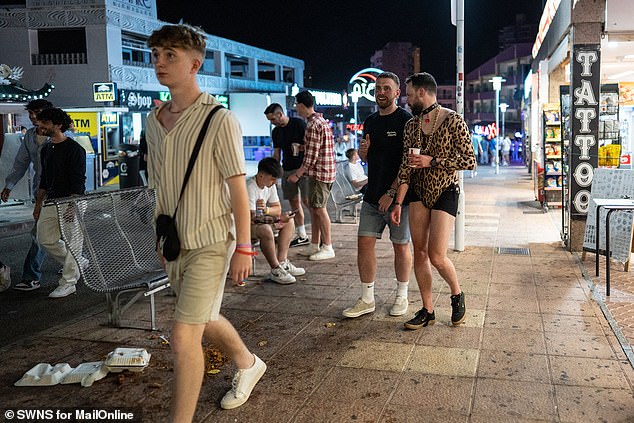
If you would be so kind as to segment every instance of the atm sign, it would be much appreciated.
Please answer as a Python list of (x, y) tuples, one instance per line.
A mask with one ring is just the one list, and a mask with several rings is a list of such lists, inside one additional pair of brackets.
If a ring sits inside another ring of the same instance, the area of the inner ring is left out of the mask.
[(116, 98), (116, 83), (107, 83), (93, 83), (93, 98), (95, 102), (114, 102)]

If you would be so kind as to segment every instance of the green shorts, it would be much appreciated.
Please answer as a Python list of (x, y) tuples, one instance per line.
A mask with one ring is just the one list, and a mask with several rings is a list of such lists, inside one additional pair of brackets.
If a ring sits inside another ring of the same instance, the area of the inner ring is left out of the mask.
[(330, 193), (333, 184), (319, 181), (311, 177), (308, 178), (309, 182), (309, 207), (314, 208), (326, 208)]
[(288, 179), (289, 176), (296, 174), (297, 169), (293, 170), (285, 171), (282, 180), (282, 192), (285, 200), (291, 200), (299, 195), (303, 198), (308, 198), (308, 177), (304, 176), (296, 183), (289, 182)]

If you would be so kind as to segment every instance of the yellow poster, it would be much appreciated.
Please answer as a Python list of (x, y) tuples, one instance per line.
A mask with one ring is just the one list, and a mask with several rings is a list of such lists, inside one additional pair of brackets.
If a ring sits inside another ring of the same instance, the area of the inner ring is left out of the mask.
[(619, 82), (619, 104), (622, 106), (634, 106), (634, 82)]
[(96, 139), (98, 133), (98, 129), (97, 112), (70, 112), (68, 113), (73, 121), (74, 129), (75, 134), (84, 134), (88, 133), (90, 137)]

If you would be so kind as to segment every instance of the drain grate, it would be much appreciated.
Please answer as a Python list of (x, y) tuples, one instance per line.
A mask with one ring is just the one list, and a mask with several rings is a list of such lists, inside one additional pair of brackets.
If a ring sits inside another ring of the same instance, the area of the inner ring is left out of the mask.
[(524, 209), (523, 214), (544, 214), (544, 211), (542, 210), (525, 210)]
[(497, 247), (497, 254), (504, 255), (522, 255), (526, 256), (530, 255), (529, 249), (527, 248), (505, 247)]

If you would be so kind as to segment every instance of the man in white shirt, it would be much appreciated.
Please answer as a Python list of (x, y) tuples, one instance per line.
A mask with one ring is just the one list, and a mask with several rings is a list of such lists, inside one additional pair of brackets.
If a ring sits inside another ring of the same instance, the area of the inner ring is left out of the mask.
[[(268, 279), (280, 284), (291, 284), (297, 281), (295, 276), (305, 275), (305, 270), (294, 266), (287, 258), (288, 251), (294, 232), (294, 224), (293, 217), (297, 210), (282, 214), (281, 207), (276, 185), (283, 172), (280, 164), (273, 156), (261, 160), (258, 164), (258, 173), (247, 180), (247, 188), (249, 204), (252, 219), (251, 236), (260, 240), (260, 248), (271, 268)], [(279, 232), (276, 253), (275, 232)]]
[(502, 153), (503, 161), (502, 165), (507, 167), (510, 163), (510, 159), (511, 141), (508, 136), (505, 136), (502, 142)]
[(346, 157), (348, 158), (348, 162), (349, 175), (350, 181), (353, 186), (358, 192), (365, 193), (365, 189), (368, 182), (368, 177), (365, 173), (364, 169), (360, 162), (360, 158), (356, 149), (353, 148), (346, 151)]

